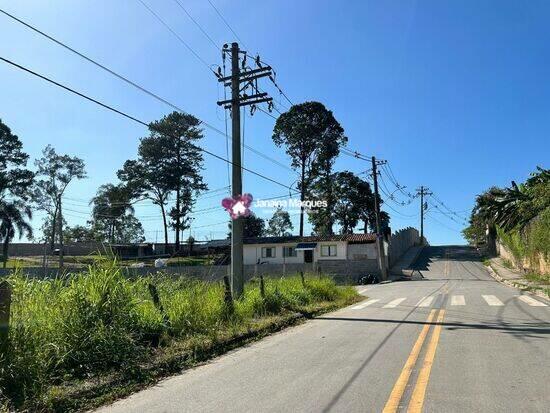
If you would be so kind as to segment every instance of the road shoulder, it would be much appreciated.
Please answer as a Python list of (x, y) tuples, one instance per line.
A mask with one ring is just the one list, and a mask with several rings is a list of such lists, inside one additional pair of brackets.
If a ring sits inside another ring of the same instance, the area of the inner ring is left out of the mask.
[(550, 300), (549, 294), (539, 287), (535, 287), (534, 285), (524, 278), (522, 274), (507, 268), (502, 265), (499, 258), (493, 258), (488, 260), (488, 264), (486, 267), (489, 273), (495, 280), (512, 288), (518, 289), (530, 295), (533, 295), (546, 300)]

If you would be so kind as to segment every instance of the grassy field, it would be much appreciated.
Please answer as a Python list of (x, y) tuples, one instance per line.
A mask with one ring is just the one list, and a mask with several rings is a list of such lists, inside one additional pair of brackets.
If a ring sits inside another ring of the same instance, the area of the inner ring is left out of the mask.
[[(88, 271), (70, 278), (44, 281), (28, 279), (17, 273), (8, 279), (13, 290), (8, 350), (0, 356), (0, 408), (57, 411), (79, 410), (89, 408), (136, 390), (164, 375), (173, 373), (250, 340), (293, 323), (305, 314), (331, 310), (357, 301), (357, 294), (354, 288), (337, 286), (330, 278), (306, 277), (305, 286), (299, 276), (266, 280), (264, 297), (257, 280), (247, 284), (244, 296), (231, 305), (224, 303), (223, 283), (207, 283), (190, 279), (175, 279), (162, 276), (149, 277), (130, 280), (124, 277), (116, 263), (103, 263), (89, 267)], [(150, 287), (158, 291), (160, 303), (154, 304)]]
[[(190, 266), (213, 265), (216, 261), (220, 259), (220, 255), (212, 255), (208, 256), (173, 257), (167, 260), (167, 266), (171, 267), (186, 266)], [(89, 265), (93, 265), (99, 262), (105, 262), (112, 259), (107, 255), (92, 254), (83, 256), (64, 256), (65, 267), (70, 268), (84, 268)], [(15, 257), (9, 258), (6, 264), (6, 268), (13, 269), (35, 267), (43, 267), (43, 257), (39, 256), (32, 256), (30, 257)], [(155, 258), (148, 258), (144, 259), (138, 258), (123, 260), (117, 258), (117, 265), (123, 267), (127, 267), (137, 263), (143, 263), (148, 267), (154, 267)], [(47, 268), (59, 268), (59, 256), (47, 256)], [(0, 268), (3, 268), (3, 262), (0, 262)]]

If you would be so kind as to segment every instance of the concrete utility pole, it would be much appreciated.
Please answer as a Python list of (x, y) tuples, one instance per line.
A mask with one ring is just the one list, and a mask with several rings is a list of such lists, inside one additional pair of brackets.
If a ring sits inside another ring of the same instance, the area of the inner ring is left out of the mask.
[[(231, 99), (217, 102), (218, 105), (231, 110), (232, 124), (232, 193), (233, 197), (242, 195), (241, 135), (240, 106), (255, 105), (264, 102), (271, 102), (273, 98), (267, 97), (267, 93), (259, 93), (257, 86), (257, 78), (273, 75), (270, 66), (260, 66), (254, 70), (247, 70), (246, 63), (246, 52), (240, 51), (238, 43), (233, 42), (229, 51), (228, 45), (224, 45), (222, 52), (225, 60), (225, 53), (230, 53), (232, 71), (230, 76), (224, 77), (218, 75), (218, 80), (231, 88)], [(243, 245), (243, 237), (244, 217), (239, 217), (231, 223), (231, 289), (235, 298), (242, 295), (244, 288)], [(256, 93), (252, 95), (240, 94), (250, 86)], [(244, 55), (242, 65), (242, 71), (240, 54)], [(241, 89), (243, 82), (245, 86)]]
[(372, 160), (372, 174), (374, 186), (374, 200), (375, 206), (376, 228), (376, 241), (378, 252), (378, 257), (379, 267), (381, 275), (382, 280), (387, 280), (388, 276), (388, 271), (386, 265), (385, 253), (383, 240), (384, 236), (381, 231), (380, 218), (380, 206), (378, 200), (379, 196), (378, 187), (378, 179), (377, 166), (385, 163), (385, 161), (377, 161), (373, 155)]
[(59, 235), (60, 239), (59, 260), (59, 269), (60, 273), (62, 272), (64, 265), (64, 249), (63, 228), (63, 224), (62, 205), (61, 194), (59, 197)]
[[(241, 143), (240, 120), (240, 86), (239, 77), (240, 73), (239, 58), (239, 47), (237, 43), (233, 43), (231, 49), (231, 61), (232, 65), (231, 86), (231, 104), (232, 126), (232, 196), (242, 195)], [(231, 278), (233, 294), (238, 297), (243, 293), (244, 287), (243, 254), (243, 216), (232, 221), (231, 254)]]
[(429, 191), (429, 188), (423, 186), (419, 186), (421, 187), (417, 189), (417, 195), (420, 195), (420, 215), (421, 219), (420, 226), (420, 233), (421, 243), (423, 246), (424, 242), (424, 212), (425, 208), (424, 201), (424, 196), (426, 195), (430, 195), (433, 193)]

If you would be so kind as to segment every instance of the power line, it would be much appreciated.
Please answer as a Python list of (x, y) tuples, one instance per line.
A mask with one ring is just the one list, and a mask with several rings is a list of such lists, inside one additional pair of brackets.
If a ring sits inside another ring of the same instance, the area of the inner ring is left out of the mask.
[(452, 210), (448, 207), (434, 194), (431, 195), (434, 200), (446, 209), (449, 213), (462, 219), (466, 219), (465, 217), (460, 215), (455, 211)]
[[(1, 9), (0, 12), (12, 19), (60, 46), (108, 73), (129, 85), (135, 88), (162, 103), (181, 113), (188, 114), (188, 113), (180, 107), (140, 85), (91, 58), (53, 37), (26, 22), (7, 12)], [(229, 138), (227, 131), (227, 115), (225, 112), (226, 122), (226, 129), (225, 133), (214, 126), (202, 120), (199, 120), (202, 125), (211, 130), (225, 137), (227, 146)], [(263, 157), (263, 158), (280, 166), (284, 165), (279, 162), (255, 149), (247, 145), (242, 145), (247, 149)], [(227, 153), (226, 155), (228, 159), (228, 149), (226, 149)], [(288, 169), (286, 165), (283, 166)]]
[(405, 206), (409, 205), (413, 202), (414, 198), (412, 198), (408, 201), (398, 202), (395, 198), (393, 194), (399, 190), (398, 186), (397, 189), (392, 192), (389, 189), (386, 184), (384, 179), (383, 178), (382, 174), (380, 174), (380, 180), (384, 189), (389, 192), (386, 192), (382, 191), (388, 196), (390, 200), (394, 201), (397, 205), (401, 206)]
[[(142, 125), (150, 129), (154, 129), (151, 125), (135, 117), (115, 108), (86, 95), (51, 79), (45, 76), (33, 71), (10, 60), (0, 56), (0, 60), (43, 80), (48, 82), (80, 97), (113, 112), (134, 122)], [(242, 169), (265, 180), (286, 188), (292, 190), (290, 186), (286, 185), (264, 175), (254, 171), (241, 165)], [(198, 147), (198, 149), (215, 158), (231, 164), (233, 165), (233, 162), (203, 148)], [(177, 140), (176, 136), (167, 135), (172, 137)], [(161, 131), (157, 130), (158, 133), (165, 134)]]
[(405, 192), (404, 189), (406, 186), (401, 185), (397, 180), (391, 168), (391, 166), (389, 162), (385, 163), (387, 164), (382, 165), (382, 169), (383, 171), (387, 176), (389, 180), (397, 189), (397, 190), (410, 199), (410, 203), (417, 197), (409, 192)]
[(240, 38), (235, 31), (221, 13), (210, 0), (208, 0), (208, 2), (218, 15), (225, 24), (233, 34), (238, 41), (244, 46), (246, 47), (244, 43)]
[(216, 49), (218, 51), (218, 47), (216, 43), (212, 38), (203, 28), (192, 16), (182, 4), (179, 0), (174, 0), (174, 1), (185, 13), (190, 19), (200, 30), (207, 38), (213, 45)]
[(442, 210), (436, 205), (434, 205), (430, 203), (429, 205), (438, 210), (436, 211), (440, 213), (444, 216), (454, 222), (460, 225), (465, 225), (466, 220), (464, 219), (463, 218), (463, 222), (458, 221), (452, 216), (446, 212)]
[(453, 228), (447, 225), (436, 219), (432, 216), (430, 215), (426, 215), (426, 217), (444, 227), (452, 231), (459, 232), (460, 232), (460, 230)]
[(190, 47), (188, 43), (174, 30), (151, 8), (142, 0), (137, 0), (162, 24), (162, 25), (176, 37), (179, 41), (182, 44), (204, 65), (211, 71), (216, 75), (214, 71), (210, 66), (194, 49)]

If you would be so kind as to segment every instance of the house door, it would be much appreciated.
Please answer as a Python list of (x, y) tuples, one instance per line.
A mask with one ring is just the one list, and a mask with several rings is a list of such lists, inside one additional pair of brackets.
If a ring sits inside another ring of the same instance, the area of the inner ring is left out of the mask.
[(313, 261), (313, 250), (304, 250), (304, 262), (307, 263), (312, 263)]

